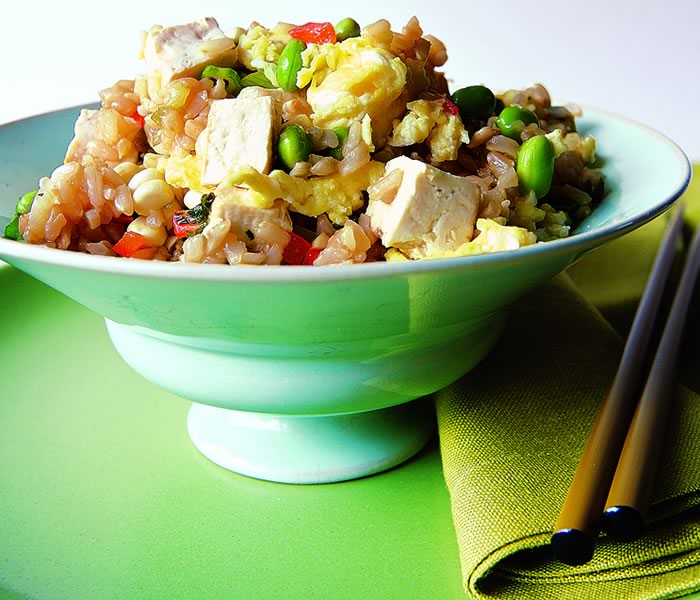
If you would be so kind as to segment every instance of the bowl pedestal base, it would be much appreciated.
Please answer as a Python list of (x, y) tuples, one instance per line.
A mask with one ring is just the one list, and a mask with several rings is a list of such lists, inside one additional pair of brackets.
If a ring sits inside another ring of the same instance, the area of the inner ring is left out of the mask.
[(196, 448), (213, 462), (229, 470), (255, 478), (286, 483), (312, 484), (349, 480), (384, 471), (410, 458), (423, 447), (436, 427), (430, 395), (450, 384), (481, 361), (496, 343), (504, 323), (505, 311), (499, 311), (462, 323), (392, 340), (369, 340), (358, 344), (366, 353), (346, 354), (340, 342), (321, 344), (248, 344), (234, 341), (178, 336), (136, 326), (119, 324), (106, 318), (108, 332), (118, 352), (133, 369), (157, 385), (193, 402), (189, 410), (187, 430)]
[(424, 446), (434, 430), (434, 418), (431, 404), (427, 399), (378, 410), (340, 415), (306, 416), (273, 415), (232, 410), (195, 403), (190, 407), (187, 424), (189, 435), (197, 449), (216, 464), (235, 472), (260, 479), (286, 483), (312, 484), (342, 481), (373, 474), (390, 468), (410, 458)]

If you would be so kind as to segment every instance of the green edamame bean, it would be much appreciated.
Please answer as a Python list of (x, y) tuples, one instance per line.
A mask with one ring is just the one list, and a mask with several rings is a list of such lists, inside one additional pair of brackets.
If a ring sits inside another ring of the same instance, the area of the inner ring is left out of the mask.
[(308, 135), (302, 127), (298, 125), (289, 125), (282, 130), (277, 145), (277, 151), (279, 159), (288, 170), (291, 170), (297, 162), (302, 162), (307, 160), (312, 150), (312, 146), (311, 141)]
[(549, 192), (553, 178), (555, 157), (553, 145), (545, 135), (539, 135), (528, 139), (523, 144), (518, 155), (516, 168), (519, 179), (520, 189), (524, 194), (533, 191), (539, 200)]
[(334, 133), (335, 132), (338, 139), (338, 145), (334, 148), (329, 151), (329, 155), (334, 158), (338, 160), (342, 160), (343, 156), (342, 152), (342, 148), (343, 144), (347, 138), (350, 130), (346, 127), (339, 127), (334, 129)]
[(480, 85), (475, 85), (459, 89), (452, 96), (452, 101), (458, 108), (463, 121), (470, 119), (487, 120), (493, 113), (495, 107), (496, 99), (492, 91), (487, 87)]
[(533, 112), (516, 105), (511, 105), (503, 109), (500, 113), (496, 123), (502, 134), (519, 142), (521, 140), (520, 135), (527, 125), (532, 124), (539, 124), (539, 119)]
[(297, 82), (297, 75), (302, 67), (302, 59), (301, 55), (306, 46), (301, 40), (296, 39), (292, 39), (285, 47), (280, 55), (277, 71), (277, 78), (279, 86), (286, 91), (295, 91), (298, 89)]
[(221, 67), (210, 65), (205, 67), (201, 74), (201, 78), (223, 79), (225, 84), (227, 95), (233, 96), (241, 90), (241, 80), (239, 75), (233, 68)]
[(360, 26), (353, 18), (345, 18), (336, 24), (335, 27), (336, 38), (339, 43), (346, 39), (360, 36), (361, 31)]

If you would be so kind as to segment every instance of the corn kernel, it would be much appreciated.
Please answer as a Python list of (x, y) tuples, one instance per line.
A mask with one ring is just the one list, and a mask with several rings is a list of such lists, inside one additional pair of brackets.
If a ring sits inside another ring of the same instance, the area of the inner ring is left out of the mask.
[(185, 194), (183, 198), (183, 202), (186, 207), (191, 209), (200, 204), (202, 197), (202, 193), (192, 190), (188, 190)]
[(151, 210), (157, 210), (161, 209), (174, 200), (174, 194), (171, 188), (166, 182), (161, 179), (151, 179), (139, 185), (133, 193), (133, 200), (135, 211), (141, 215), (146, 215)]
[(168, 236), (166, 229), (164, 226), (157, 228), (148, 227), (146, 217), (140, 216), (133, 221), (128, 225), (127, 230), (138, 234), (144, 237), (149, 247), (158, 247), (164, 244)]
[(164, 179), (163, 173), (157, 169), (153, 168), (146, 168), (133, 176), (132, 176), (129, 182), (129, 187), (132, 192), (143, 183), (150, 180)]
[(113, 169), (127, 184), (133, 177), (133, 176), (142, 171), (143, 167), (134, 163), (128, 162), (124, 162), (115, 166)]

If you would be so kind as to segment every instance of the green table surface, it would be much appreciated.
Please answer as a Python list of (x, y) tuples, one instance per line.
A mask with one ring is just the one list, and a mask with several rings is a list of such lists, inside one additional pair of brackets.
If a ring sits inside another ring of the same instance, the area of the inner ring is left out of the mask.
[[(383, 474), (351, 482), (314, 486), (290, 486), (254, 480), (223, 470), (199, 454), (186, 435), (187, 402), (148, 383), (123, 363), (110, 344), (102, 318), (10, 267), (0, 268), (0, 597), (53, 599), (264, 598), (464, 599), (454, 528), (436, 440), (410, 462)], [(183, 376), (197, 377), (183, 368)]]

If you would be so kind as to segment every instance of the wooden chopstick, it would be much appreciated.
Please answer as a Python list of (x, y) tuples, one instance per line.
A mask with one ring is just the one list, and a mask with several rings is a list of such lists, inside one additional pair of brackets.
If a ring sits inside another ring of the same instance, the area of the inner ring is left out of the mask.
[(640, 536), (646, 519), (652, 487), (657, 469), (669, 414), (674, 395), (677, 357), (686, 317), (700, 269), (700, 228), (694, 233), (682, 275), (649, 374), (644, 390), (633, 417), (609, 492), (603, 517), (603, 527), (608, 534), (625, 541), (636, 539)]
[(652, 332), (668, 277), (683, 223), (684, 204), (679, 204), (666, 232), (636, 313), (618, 370), (606, 397), (601, 404), (575, 474), (555, 525), (555, 531), (551, 538), (551, 546), (555, 556), (563, 563), (575, 565), (584, 564), (591, 559), (599, 530), (602, 513), (639, 392), (641, 388), (642, 370)]

